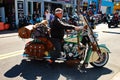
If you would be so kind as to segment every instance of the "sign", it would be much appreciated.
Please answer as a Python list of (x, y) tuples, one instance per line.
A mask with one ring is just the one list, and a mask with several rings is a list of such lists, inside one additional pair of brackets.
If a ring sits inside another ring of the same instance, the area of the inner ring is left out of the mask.
[(24, 14), (23, 5), (23, 1), (17, 1), (18, 13), (18, 18), (20, 19), (24, 18)]

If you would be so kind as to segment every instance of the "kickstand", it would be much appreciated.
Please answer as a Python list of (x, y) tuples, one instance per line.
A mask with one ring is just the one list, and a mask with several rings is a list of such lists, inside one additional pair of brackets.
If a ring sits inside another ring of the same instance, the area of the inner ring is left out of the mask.
[(86, 73), (87, 71), (86, 72), (86, 67), (88, 67), (88, 63), (82, 63), (84, 64), (80, 63), (77, 68), (81, 73)]

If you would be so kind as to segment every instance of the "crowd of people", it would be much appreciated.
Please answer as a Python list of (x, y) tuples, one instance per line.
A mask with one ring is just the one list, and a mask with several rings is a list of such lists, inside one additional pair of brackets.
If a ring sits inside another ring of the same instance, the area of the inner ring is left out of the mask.
[[(110, 18), (110, 15), (110, 14), (106, 14), (105, 12), (104, 14), (100, 11), (96, 14), (94, 14), (94, 13), (91, 9), (86, 11), (80, 12), (84, 17), (85, 15), (87, 19), (89, 23), (89, 24), (93, 30), (95, 27), (95, 25), (102, 23), (105, 23), (110, 24), (108, 22)], [(19, 21), (20, 27), (25, 26), (29, 24), (35, 24), (41, 22), (42, 20), (46, 20), (50, 23), (49, 24), (53, 21), (55, 14), (55, 12), (53, 11), (50, 12), (47, 8), (47, 11), (46, 9), (43, 16), (39, 16), (41, 15), (37, 14), (34, 12), (35, 13), (31, 16), (23, 17), (25, 18), (21, 21)], [(78, 14), (78, 13), (75, 9), (75, 12), (71, 14), (67, 14), (69, 13), (66, 11), (64, 12), (63, 16), (62, 20), (63, 18), (63, 21), (68, 23), (71, 19), (72, 18), (74, 17), (72, 16), (77, 16)], [(113, 13), (115, 14), (111, 14), (112, 15), (113, 17), (113, 22), (111, 23), (117, 22), (119, 25), (120, 21), (120, 15), (119, 17), (118, 13)]]

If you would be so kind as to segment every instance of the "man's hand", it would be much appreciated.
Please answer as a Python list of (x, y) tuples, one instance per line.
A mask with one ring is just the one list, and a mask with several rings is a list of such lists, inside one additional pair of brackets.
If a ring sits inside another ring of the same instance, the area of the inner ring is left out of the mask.
[(82, 30), (87, 30), (88, 26), (86, 24), (85, 26), (81, 26), (75, 27), (76, 32), (77, 31)]
[(72, 30), (66, 30), (67, 34), (68, 33), (72, 32)]
[(81, 28), (79, 27), (75, 27), (76, 32), (77, 31), (81, 30)]
[(84, 29), (87, 29), (89, 27), (86, 25), (85, 24)]

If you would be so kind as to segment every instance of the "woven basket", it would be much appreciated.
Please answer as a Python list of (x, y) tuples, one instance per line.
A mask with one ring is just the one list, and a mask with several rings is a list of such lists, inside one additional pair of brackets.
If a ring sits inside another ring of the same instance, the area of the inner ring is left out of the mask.
[(33, 28), (30, 28), (33, 26), (31, 25), (32, 26), (27, 26), (23, 27), (18, 30), (18, 36), (21, 38), (27, 39), (31, 37), (31, 33)]

